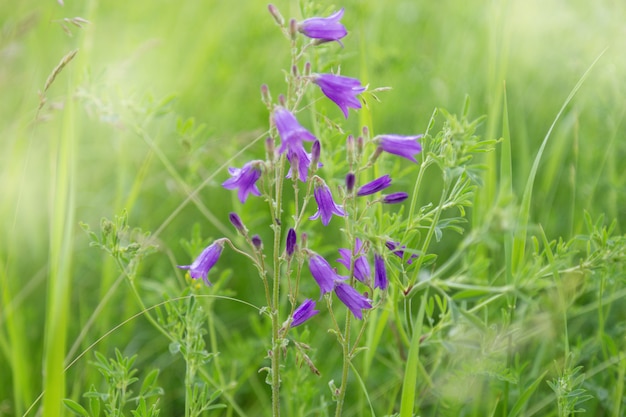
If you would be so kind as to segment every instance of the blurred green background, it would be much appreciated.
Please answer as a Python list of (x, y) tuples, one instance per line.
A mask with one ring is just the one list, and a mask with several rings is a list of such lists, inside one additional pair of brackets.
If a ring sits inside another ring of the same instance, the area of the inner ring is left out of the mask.
[[(62, 302), (60, 338), (66, 338), (68, 350), (119, 273), (112, 261), (90, 245), (78, 222), (85, 222), (96, 230), (102, 217), (111, 218), (127, 209), (131, 226), (155, 233), (160, 252), (147, 258), (139, 271), (149, 304), (159, 301), (158, 292), (150, 287), (182, 276), (173, 266), (191, 262), (180, 241), (190, 238), (193, 225), (200, 222), (203, 239), (234, 235), (226, 220), (228, 211), (238, 210), (251, 230), (265, 228), (268, 219), (252, 217), (264, 204), (251, 200), (242, 209), (233, 193), (219, 187), (228, 174), (222, 164), (237, 166), (264, 153), (261, 140), (229, 163), (230, 158), (267, 130), (268, 113), (260, 101), (259, 85), (266, 82), (275, 96), (284, 88), (282, 70), (288, 66), (288, 45), (261, 1), (119, 1), (41, 1), (0, 2), (0, 272), (2, 296), (0, 307), (0, 415), (21, 415), (41, 392), (45, 363), (44, 334), (55, 302)], [(371, 88), (389, 86), (392, 90), (378, 94), (383, 103), (370, 103), (373, 133), (423, 133), (434, 108), (441, 107), (460, 114), (466, 94), (472, 99), (471, 116), (488, 115), (479, 134), (492, 138), (500, 138), (504, 84), (510, 122), (515, 192), (521, 196), (534, 156), (558, 111), (579, 78), (599, 55), (603, 54), (557, 125), (538, 171), (530, 221), (541, 224), (549, 237), (570, 237), (582, 231), (583, 210), (617, 220), (620, 232), (626, 220), (625, 119), (626, 105), (626, 2), (615, 0), (372, 1), (347, 0), (343, 4), (324, 2), (310, 10), (325, 13), (346, 7), (344, 22), (350, 33), (337, 52), (342, 74), (361, 78)], [(114, 346), (140, 355), (139, 366), (175, 367), (166, 343), (140, 318), (107, 338), (96, 348), (109, 354)], [(138, 310), (122, 282), (81, 343), (80, 350)], [(253, 345), (243, 337), (250, 331), (250, 311), (223, 304), (223, 326), (234, 332), (224, 343), (228, 359), (243, 349), (254, 349), (259, 363), (265, 341)], [(84, 358), (68, 373), (68, 395), (77, 396), (99, 378)], [(238, 298), (255, 299), (258, 290), (244, 280), (254, 279), (254, 269), (242, 267), (226, 285)], [(249, 373), (250, 384), (238, 394), (254, 405), (266, 390), (262, 378), (242, 360), (241, 370)], [(173, 415), (182, 392), (171, 372), (164, 415)], [(38, 110), (46, 80), (64, 56), (77, 48), (79, 53), (57, 75)], [(302, 17), (303, 6), (297, 1), (275, 1), (284, 16)], [(192, 201), (181, 206), (191, 191), (213, 176)], [(80, 28), (62, 19), (79, 16), (91, 22)], [(423, 201), (438, 198), (437, 190), (424, 191)], [(328, 371), (338, 364), (337, 356), (321, 366)], [(340, 120), (340, 111), (328, 105), (328, 115)], [(224, 265), (241, 261), (234, 255), (226, 255)], [(455, 250), (452, 243), (439, 249), (444, 254)], [(346, 126), (358, 129), (354, 114)], [(69, 265), (55, 265), (61, 256)]]

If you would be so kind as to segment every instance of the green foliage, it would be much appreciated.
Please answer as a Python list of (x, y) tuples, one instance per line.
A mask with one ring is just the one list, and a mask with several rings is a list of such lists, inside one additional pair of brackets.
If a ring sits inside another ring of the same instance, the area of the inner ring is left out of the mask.
[[(354, 357), (344, 416), (399, 415), (444, 416), (620, 416), (624, 414), (626, 258), (626, 178), (623, 174), (625, 102), (625, 4), (617, 1), (569, 2), (547, 0), (475, 2), (347, 1), (342, 3), (276, 2), (287, 18), (326, 14), (346, 6), (344, 48), (326, 44), (313, 58), (316, 68), (355, 75), (370, 86), (362, 111), (345, 121), (338, 111), (313, 94), (314, 104), (301, 113), (337, 144), (366, 124), (374, 134), (424, 132), (421, 164), (389, 161), (382, 167), (411, 192), (411, 201), (392, 212), (370, 212), (357, 227), (372, 227), (406, 244), (405, 259), (388, 256), (393, 289), (371, 317), (361, 339), (366, 349)], [(0, 416), (113, 415), (125, 397), (124, 415), (181, 415), (183, 409), (207, 415), (252, 416), (269, 411), (268, 390), (259, 367), (267, 353), (268, 324), (257, 312), (262, 301), (254, 267), (245, 266), (239, 253), (226, 253), (214, 273), (213, 288), (197, 288), (174, 266), (188, 263), (212, 238), (226, 236), (241, 244), (225, 219), (238, 200), (219, 186), (236, 161), (262, 157), (268, 113), (257, 96), (260, 81), (275, 92), (284, 80), (290, 59), (263, 4), (218, 2), (26, 1), (0, 3), (0, 138), (0, 375)], [(299, 328), (286, 347), (282, 385), (286, 415), (329, 415), (334, 405), (328, 382), (340, 380), (341, 357), (328, 315), (320, 314), (315, 324)], [(268, 242), (267, 218), (259, 215), (266, 202), (249, 200), (240, 210), (248, 228)], [(124, 347), (138, 356), (95, 359), (102, 367), (90, 366), (77, 354), (91, 354), (96, 342), (101, 353)], [(324, 170), (340, 181), (348, 167), (341, 149), (325, 158)], [(309, 242), (343, 239), (314, 230)], [(101, 371), (105, 370), (126, 388), (125, 395)], [(92, 230), (101, 217), (121, 213)], [(581, 84), (575, 84), (608, 47)], [(191, 243), (179, 244), (191, 229)], [(43, 410), (42, 392), (49, 393)]]
[[(138, 356), (126, 357), (116, 348), (114, 358), (108, 359), (99, 352), (95, 352), (96, 361), (92, 363), (104, 378), (105, 388), (101, 391), (92, 386), (89, 391), (84, 393), (83, 397), (89, 400), (89, 411), (72, 399), (64, 399), (64, 405), (75, 414), (86, 417), (98, 417), (102, 408), (105, 417), (120, 417), (128, 414), (128, 410), (134, 417), (157, 417), (160, 412), (158, 405), (159, 399), (164, 393), (162, 388), (156, 385), (159, 373), (157, 369), (151, 371), (145, 377), (136, 396), (131, 387), (140, 380), (135, 376), (138, 371), (132, 367)], [(132, 409), (133, 405), (137, 407)]]

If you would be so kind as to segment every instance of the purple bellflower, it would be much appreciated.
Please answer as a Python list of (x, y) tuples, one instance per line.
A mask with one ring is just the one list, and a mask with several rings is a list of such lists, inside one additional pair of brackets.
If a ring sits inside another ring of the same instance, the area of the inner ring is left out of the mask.
[(392, 181), (389, 175), (385, 175), (372, 181), (361, 186), (357, 191), (357, 196), (365, 196), (373, 194), (382, 190), (390, 186)]
[(222, 186), (227, 189), (238, 189), (238, 199), (244, 204), (250, 194), (257, 196), (261, 195), (256, 183), (260, 179), (262, 172), (262, 161), (255, 160), (247, 163), (240, 169), (231, 167), (229, 171), (231, 178), (222, 183)]
[(324, 94), (338, 106), (342, 111), (346, 119), (348, 118), (348, 108), (360, 109), (362, 107), (357, 95), (365, 91), (367, 87), (363, 87), (358, 79), (332, 74), (317, 74), (313, 76), (313, 82), (319, 86)]
[(374, 257), (374, 270), (375, 268), (374, 287), (379, 288), (384, 291), (388, 286), (388, 281), (384, 259), (382, 256), (375, 252)]
[(208, 279), (208, 274), (211, 269), (217, 262), (222, 252), (225, 239), (219, 239), (214, 242), (203, 250), (201, 254), (195, 259), (191, 265), (180, 265), (176, 267), (189, 271), (191, 278), (195, 279), (202, 278), (207, 286), (211, 286), (212, 284)]
[(331, 191), (324, 181), (319, 178), (314, 187), (314, 197), (318, 206), (317, 212), (308, 219), (313, 220), (321, 217), (322, 222), (324, 226), (328, 226), (333, 214), (342, 217), (346, 215), (341, 205), (338, 205), (334, 202)]
[(359, 293), (356, 289), (345, 283), (340, 282), (335, 285), (334, 291), (337, 296), (352, 312), (357, 319), (362, 319), (362, 309), (371, 309), (372, 307), (371, 300)]
[(287, 151), (287, 158), (291, 164), (290, 169), (287, 175), (287, 179), (296, 176), (303, 182), (307, 182), (308, 173), (311, 161), (311, 155), (307, 153), (303, 146), (299, 145), (294, 145), (296, 146), (289, 147)]
[(315, 302), (311, 299), (306, 299), (300, 306), (296, 308), (293, 314), (293, 319), (291, 323), (291, 327), (295, 327), (301, 325), (310, 318), (319, 313), (319, 310), (315, 310)]
[[(384, 244), (388, 249), (392, 251), (393, 254), (401, 258), (401, 260), (404, 256), (404, 249), (406, 249), (406, 245), (401, 245), (400, 242), (388, 241)], [(417, 258), (419, 256), (416, 254), (411, 254), (411, 255), (407, 261), (407, 264), (412, 264), (413, 259)]]
[(282, 142), (278, 152), (282, 154), (289, 148), (297, 147), (298, 146), (302, 148), (302, 141), (314, 141), (316, 140), (315, 136), (299, 124), (294, 115), (284, 107), (278, 106), (274, 109), (273, 119)]
[(324, 18), (318, 17), (309, 18), (304, 20), (297, 25), (298, 31), (310, 38), (317, 39), (321, 42), (325, 42), (336, 41), (343, 46), (339, 40), (347, 35), (347, 30), (340, 21), (344, 13), (343, 7), (342, 9), (328, 17)]
[(349, 270), (351, 270), (352, 262), (352, 257), (354, 257), (354, 277), (360, 281), (367, 284), (371, 274), (370, 266), (364, 253), (362, 242), (359, 238), (356, 238), (354, 252), (346, 248), (342, 248), (338, 250), (341, 257), (338, 262), (345, 266)]
[(379, 145), (380, 148), (385, 152), (397, 155), (405, 158), (417, 163), (414, 155), (415, 155), (421, 152), (422, 148), (421, 144), (416, 140), (421, 139), (422, 135), (412, 136), (388, 135), (380, 135), (374, 139)]
[(405, 192), (397, 192), (389, 194), (383, 196), (382, 201), (383, 203), (388, 204), (395, 204), (400, 203), (404, 201), (408, 198), (408, 194)]
[(341, 279), (327, 261), (321, 256), (317, 254), (313, 254), (309, 259), (309, 268), (312, 275), (320, 288), (322, 295), (332, 291), (336, 281), (342, 280)]

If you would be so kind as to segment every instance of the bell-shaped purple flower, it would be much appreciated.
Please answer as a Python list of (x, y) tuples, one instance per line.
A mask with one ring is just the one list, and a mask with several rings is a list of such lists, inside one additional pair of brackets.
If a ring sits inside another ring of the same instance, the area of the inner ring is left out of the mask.
[(337, 273), (323, 257), (317, 254), (312, 254), (309, 259), (309, 270), (320, 288), (322, 296), (323, 295), (333, 290), (336, 281), (342, 280), (337, 274)]
[(299, 124), (297, 120), (293, 114), (282, 106), (276, 106), (274, 110), (273, 117), (274, 123), (281, 139), (281, 145), (279, 149), (280, 154), (284, 153), (289, 148), (297, 146), (303, 149), (302, 144), (303, 141), (314, 141), (316, 140), (315, 136)]
[(388, 204), (397, 204), (403, 202), (408, 198), (408, 194), (405, 192), (398, 192), (389, 194), (383, 196), (382, 201), (383, 203)]
[(362, 319), (362, 309), (372, 309), (371, 300), (361, 294), (355, 289), (346, 283), (338, 282), (335, 286), (334, 291), (337, 296), (352, 312), (357, 319)]
[(338, 250), (341, 256), (338, 262), (345, 266), (349, 270), (351, 270), (352, 264), (352, 259), (354, 256), (354, 277), (360, 281), (367, 284), (371, 274), (370, 266), (364, 253), (363, 245), (361, 239), (356, 238), (354, 252), (346, 248), (341, 248)]
[(357, 191), (357, 196), (365, 196), (370, 195), (385, 189), (391, 185), (392, 180), (389, 175), (385, 175), (372, 181), (361, 186)]
[(287, 154), (287, 158), (290, 163), (290, 169), (287, 175), (287, 178), (291, 178), (295, 176), (303, 182), (307, 182), (308, 173), (311, 162), (311, 156), (306, 151), (302, 145), (294, 143), (292, 147), (288, 147)]
[(176, 267), (189, 271), (191, 278), (195, 279), (202, 278), (207, 286), (211, 286), (212, 284), (208, 279), (208, 274), (211, 269), (217, 262), (222, 252), (225, 239), (219, 239), (204, 249), (201, 254), (197, 257), (191, 265), (180, 265)]
[(238, 189), (238, 199), (244, 204), (250, 194), (257, 196), (261, 195), (256, 183), (261, 178), (263, 161), (254, 160), (247, 163), (240, 169), (231, 167), (229, 171), (231, 178), (222, 183), (222, 186), (227, 189)]
[(379, 145), (380, 148), (385, 152), (397, 155), (405, 158), (417, 163), (417, 161), (414, 156), (422, 151), (422, 145), (416, 140), (421, 139), (422, 135), (411, 136), (391, 135), (380, 135), (374, 139)]
[(382, 256), (375, 252), (374, 257), (374, 267), (375, 271), (374, 276), (374, 287), (384, 290), (388, 287), (388, 281), (384, 259)]
[(319, 310), (315, 310), (315, 302), (311, 299), (306, 299), (300, 306), (296, 308), (293, 314), (293, 319), (291, 323), (291, 327), (295, 327), (301, 325), (310, 318), (319, 313)]
[(321, 42), (337, 41), (341, 44), (339, 40), (347, 35), (347, 30), (340, 21), (344, 13), (344, 9), (342, 9), (330, 16), (325, 18), (317, 17), (306, 19), (299, 23), (297, 26), (298, 31), (310, 38), (317, 39)]
[[(393, 254), (401, 258), (401, 260), (404, 256), (404, 249), (406, 249), (406, 245), (401, 245), (400, 242), (388, 241), (384, 244), (388, 249), (392, 251)], [(417, 258), (419, 256), (416, 254), (412, 254), (406, 262), (409, 264), (411, 264), (413, 260)]]
[(332, 74), (315, 74), (312, 81), (319, 86), (324, 94), (338, 106), (342, 111), (346, 119), (348, 118), (348, 108), (361, 109), (361, 103), (357, 96), (366, 90), (358, 79)]
[(321, 217), (322, 222), (324, 226), (328, 225), (331, 219), (333, 214), (343, 217), (345, 214), (341, 205), (337, 205), (334, 201), (330, 189), (323, 180), (319, 179), (318, 180), (315, 185), (314, 192), (314, 197), (318, 206), (317, 212), (308, 219), (313, 220)]

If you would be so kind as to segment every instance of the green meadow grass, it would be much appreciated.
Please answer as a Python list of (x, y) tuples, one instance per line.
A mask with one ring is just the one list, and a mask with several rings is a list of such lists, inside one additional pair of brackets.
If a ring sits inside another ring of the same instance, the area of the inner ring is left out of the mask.
[[(474, 133), (486, 140), (498, 140), (494, 151), (477, 157), (482, 169), (461, 233), (451, 231), (412, 238), (415, 245), (439, 256), (413, 276), (399, 274), (386, 307), (373, 313), (363, 340), (367, 349), (354, 360), (344, 416), (566, 416), (579, 407), (581, 416), (621, 416), (625, 414), (626, 334), (626, 235), (626, 172), (623, 161), (626, 156), (626, 3), (619, 1), (364, 1), (348, 0), (311, 9), (322, 14), (346, 7), (344, 22), (350, 33), (329, 66), (375, 87), (391, 87), (343, 126), (347, 132), (367, 123), (373, 133), (411, 134), (442, 130), (446, 112), (456, 116), (459, 132), (467, 132), (470, 122), (484, 116)], [(262, 202), (251, 199), (242, 207), (233, 193), (221, 187), (229, 167), (262, 156), (268, 114), (260, 99), (259, 86), (265, 82), (276, 95), (282, 88), (290, 51), (263, 2), (249, 0), (233, 6), (230, 2), (106, 1), (24, 1), (0, 4), (0, 416), (71, 415), (62, 399), (71, 399), (88, 408), (87, 391), (107, 385), (96, 365), (95, 351), (114, 359), (116, 348), (134, 361), (141, 381), (157, 368), (161, 415), (184, 415), (186, 363), (171, 352), (171, 340), (157, 329), (165, 307), (152, 308), (192, 285), (175, 266), (188, 263), (206, 243), (223, 236), (238, 239), (227, 219), (229, 211), (238, 211), (249, 229), (272, 242)], [(203, 369), (222, 407), (205, 415), (249, 416), (270, 415), (272, 395), (262, 373), (271, 329), (255, 307), (262, 305), (256, 270), (237, 254), (225, 252), (212, 278), (217, 285), (192, 290), (205, 313), (206, 349), (215, 355)], [(299, 333), (322, 376), (315, 376), (291, 356), (285, 361), (283, 415), (327, 416), (335, 413), (328, 381), (341, 379), (341, 352), (323, 314)], [(439, 202), (444, 182), (438, 168), (401, 163), (387, 164), (395, 180), (411, 191), (414, 207)], [(117, 248), (139, 241), (146, 253), (126, 264), (93, 247), (80, 222), (99, 235), (103, 217), (127, 232)], [(298, 1), (275, 1), (284, 16), (303, 17)], [(315, 108), (337, 121), (344, 120), (337, 109), (320, 101)], [(315, 250), (331, 255), (336, 248), (328, 244)], [(324, 167), (341, 179), (340, 165)], [(324, 230), (316, 228), (311, 239), (320, 241)], [(444, 209), (440, 220), (460, 216)]]

